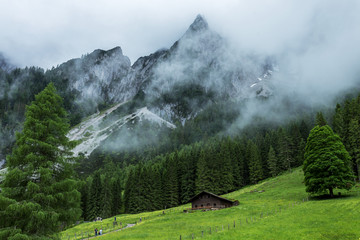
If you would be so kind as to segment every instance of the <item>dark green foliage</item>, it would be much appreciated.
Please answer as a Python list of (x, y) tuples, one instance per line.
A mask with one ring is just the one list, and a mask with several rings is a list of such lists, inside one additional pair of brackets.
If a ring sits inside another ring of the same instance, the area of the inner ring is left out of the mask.
[(316, 115), (316, 125), (320, 126), (324, 126), (328, 124), (327, 123), (324, 117), (322, 112), (318, 112)]
[(343, 137), (344, 132), (344, 128), (343, 109), (342, 109), (340, 104), (337, 104), (335, 109), (335, 113), (333, 117), (332, 125), (334, 132), (340, 136), (341, 137)]
[(259, 148), (257, 146), (254, 142), (250, 140), (248, 143), (247, 148), (248, 152), (247, 153), (247, 158), (249, 162), (249, 168), (250, 182), (254, 184), (258, 182), (260, 180), (264, 179), (264, 174), (262, 166), (262, 162), (261, 160)]
[(163, 191), (164, 201), (163, 203), (166, 208), (177, 206), (179, 203), (179, 194), (178, 171), (178, 154), (179, 153), (175, 152), (173, 154), (167, 155), (168, 158), (166, 159), (164, 168), (163, 177)]
[[(16, 134), (16, 144), (11, 155), (7, 159), (8, 172), (2, 184), (2, 195), (9, 200), (4, 201), (9, 204), (2, 209), (0, 218), (5, 221), (1, 225), (2, 228), (17, 226), (17, 229), (21, 229), (21, 233), (26, 235), (49, 236), (60, 230), (59, 225), (71, 224), (80, 217), (81, 212), (80, 207), (80, 194), (77, 190), (77, 183), (73, 178), (74, 175), (70, 157), (70, 149), (73, 145), (66, 137), (69, 127), (66, 117), (66, 113), (62, 106), (62, 98), (57, 94), (53, 84), (49, 84), (42, 92), (36, 95), (35, 99), (30, 106), (26, 107), (25, 121), (23, 131)], [(12, 238), (22, 239), (19, 233)]]
[(272, 177), (276, 176), (280, 173), (279, 164), (274, 150), (272, 146), (271, 146), (268, 153), (268, 167), (270, 171), (270, 173)]
[(113, 196), (111, 180), (110, 176), (107, 174), (106, 173), (103, 181), (101, 194), (102, 198), (101, 205), (101, 209), (100, 216), (103, 218), (107, 218), (111, 216), (112, 216), (113, 200)]
[(96, 172), (92, 180), (89, 193), (88, 200), (87, 209), (88, 207), (87, 214), (89, 220), (93, 220), (98, 217), (101, 217), (102, 203), (102, 188), (101, 177), (99, 172)]
[(330, 195), (333, 196), (333, 189), (350, 189), (354, 184), (352, 171), (350, 165), (350, 157), (343, 144), (339, 136), (333, 133), (332, 129), (328, 125), (320, 126), (318, 125), (312, 129), (308, 138), (304, 155), (305, 159), (303, 167), (305, 178), (306, 191), (312, 193), (321, 193), (329, 190)]
[(122, 186), (120, 178), (117, 178), (113, 181), (112, 186), (112, 192), (111, 190), (112, 196), (112, 215), (116, 215), (121, 213), (122, 211), (122, 207), (123, 203), (122, 198)]

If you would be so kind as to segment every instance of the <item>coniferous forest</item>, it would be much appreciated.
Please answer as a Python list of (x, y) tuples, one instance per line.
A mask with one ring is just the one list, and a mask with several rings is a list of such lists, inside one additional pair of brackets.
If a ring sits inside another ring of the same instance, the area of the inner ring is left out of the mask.
[[(105, 147), (97, 149), (88, 157), (80, 156), (72, 159), (72, 167), (64, 161), (64, 157), (54, 158), (53, 162), (43, 162), (43, 157), (34, 157), (38, 154), (44, 154), (45, 158), (59, 154), (46, 150), (47, 142), (53, 139), (51, 131), (47, 132), (39, 125), (45, 135), (50, 135), (44, 139), (41, 135), (32, 133), (32, 122), (43, 121), (45, 125), (49, 123), (36, 106), (48, 98), (52, 101), (63, 102), (51, 99), (61, 98), (55, 94), (55, 86), (51, 83), (45, 92), (41, 92), (27, 109), (25, 117), (24, 134), (17, 134), (17, 141), (9, 158), (8, 167), (12, 170), (3, 183), (2, 214), (9, 215), (18, 201), (25, 203), (16, 210), (19, 214), (26, 209), (37, 208), (41, 205), (31, 205), (29, 201), (33, 195), (41, 202), (45, 199), (52, 199), (53, 195), (73, 195), (73, 201), (67, 203), (73, 206), (73, 212), (65, 214), (56, 215), (57, 220), (48, 223), (52, 226), (38, 229), (38, 225), (29, 226), (25, 223), (15, 223), (22, 225), (24, 229), (22, 233), (46, 235), (56, 232), (58, 220), (62, 222), (62, 229), (79, 218), (89, 222), (98, 217), (105, 218), (123, 213), (136, 213), (174, 207), (188, 202), (194, 195), (203, 190), (219, 194), (224, 194), (278, 175), (302, 165), (304, 161), (305, 146), (311, 129), (316, 125), (323, 126), (330, 125), (344, 145), (349, 154), (351, 167), (354, 176), (359, 180), (360, 140), (360, 97), (350, 97), (335, 105), (332, 110), (314, 111), (281, 123), (272, 123), (258, 118), (246, 127), (229, 132), (225, 127), (238, 116), (232, 111), (224, 111), (224, 105), (216, 104), (205, 110), (195, 118), (187, 121), (184, 125), (177, 123), (177, 129), (161, 131), (161, 141), (144, 146), (121, 151), (110, 151)], [(49, 188), (29, 182), (21, 187), (34, 189), (32, 195), (28, 194), (21, 196), (21, 188), (14, 192), (12, 185), (19, 177), (26, 179), (26, 174), (18, 174), (19, 163), (24, 172), (30, 175), (34, 169), (56, 175), (54, 166), (63, 163), (67, 170), (59, 177), (59, 181)], [(37, 224), (47, 221), (47, 214), (51, 215), (62, 201), (53, 199), (43, 213), (39, 212)], [(34, 144), (44, 145), (44, 153), (33, 153), (23, 145), (27, 138), (38, 139)], [(59, 120), (56, 116), (50, 123), (51, 128), (60, 127), (54, 134), (63, 134), (68, 123), (54, 124)], [(5, 228), (4, 234), (21, 234), (8, 228), (13, 224), (8, 221), (2, 223)], [(38, 159), (39, 166), (27, 165), (31, 158)], [(68, 151), (70, 146), (74, 146), (74, 142), (62, 142)], [(62, 118), (67, 115), (64, 110), (58, 110)], [(48, 196), (41, 194), (42, 188), (47, 189)], [(55, 116), (48, 112), (50, 120)], [(34, 217), (26, 214), (22, 218)], [(63, 129), (60, 124), (65, 124)]]
[[(103, 167), (82, 181), (86, 183), (82, 189), (83, 201), (83, 219), (91, 219), (95, 216), (99, 215), (106, 217), (119, 212), (134, 213), (172, 207), (185, 203), (198, 192), (205, 190), (218, 194), (224, 194), (248, 185), (257, 183), (267, 178), (276, 176), (285, 171), (289, 171), (303, 164), (305, 147), (309, 131), (316, 125), (330, 125), (340, 137), (351, 157), (351, 166), (355, 176), (359, 179), (359, 144), (359, 139), (360, 97), (346, 99), (342, 104), (336, 104), (333, 111), (327, 111), (326, 118), (321, 111), (308, 117), (277, 126), (267, 124), (250, 126), (234, 136), (219, 135), (212, 137), (203, 136), (202, 140), (187, 144), (181, 144), (170, 152), (159, 154), (157, 150), (148, 151), (146, 155), (136, 152), (130, 152), (107, 154), (106, 152), (94, 154), (96, 160), (90, 157), (90, 161), (95, 161)], [(107, 189), (122, 189), (122, 195), (115, 196), (121, 199), (121, 207), (118, 201), (113, 201), (112, 211), (105, 210), (111, 203), (111, 199), (104, 196), (99, 199), (108, 199), (98, 208), (93, 207), (100, 202), (93, 199), (99, 197), (96, 191), (100, 194), (106, 194)], [(187, 135), (183, 132), (192, 132), (188, 125), (197, 126), (193, 123), (189, 123), (177, 130), (177, 135)], [(191, 141), (185, 137), (184, 142)], [(105, 212), (109, 215), (100, 215)]]

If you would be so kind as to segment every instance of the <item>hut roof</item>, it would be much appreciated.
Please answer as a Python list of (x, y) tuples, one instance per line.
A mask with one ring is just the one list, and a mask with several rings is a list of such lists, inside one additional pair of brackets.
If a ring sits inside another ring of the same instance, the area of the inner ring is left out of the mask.
[(196, 198), (202, 194), (205, 194), (203, 193), (207, 194), (212, 195), (212, 196), (223, 200), (232, 203), (236, 202), (237, 201), (233, 201), (222, 197), (217, 195), (210, 192), (204, 191), (203, 191), (199, 193), (190, 199), (187, 203), (189, 203), (196, 199)]

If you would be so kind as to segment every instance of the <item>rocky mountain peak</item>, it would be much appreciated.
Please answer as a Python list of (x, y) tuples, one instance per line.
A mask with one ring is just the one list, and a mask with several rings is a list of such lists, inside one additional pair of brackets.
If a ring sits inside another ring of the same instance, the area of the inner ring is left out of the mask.
[(190, 26), (187, 32), (197, 32), (209, 29), (208, 24), (207, 22), (203, 16), (199, 14), (194, 21)]

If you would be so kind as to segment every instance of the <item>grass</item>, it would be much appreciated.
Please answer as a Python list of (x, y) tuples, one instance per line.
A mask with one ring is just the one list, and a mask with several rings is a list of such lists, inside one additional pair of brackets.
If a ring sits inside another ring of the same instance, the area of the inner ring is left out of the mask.
[[(132, 227), (119, 232), (111, 232), (101, 236), (101, 239), (178, 239), (194, 239), (298, 239), (354, 239), (358, 240), (360, 236), (360, 185), (349, 191), (340, 191), (343, 196), (332, 199), (311, 198), (307, 202), (308, 196), (302, 183), (303, 173), (299, 168), (295, 171), (225, 195), (228, 198), (239, 200), (239, 206), (217, 211), (182, 213), (183, 208), (187, 208), (191, 205), (186, 205), (166, 210), (164, 215), (161, 211), (150, 212), (130, 215), (118, 215), (116, 220), (126, 223), (133, 223), (142, 217), (143, 221)], [(101, 224), (92, 222), (78, 225), (61, 233), (62, 239), (74, 239), (74, 234), (87, 231), (91, 231), (92, 236), (95, 227), (99, 228)], [(103, 226), (112, 224), (113, 218), (103, 220)]]

